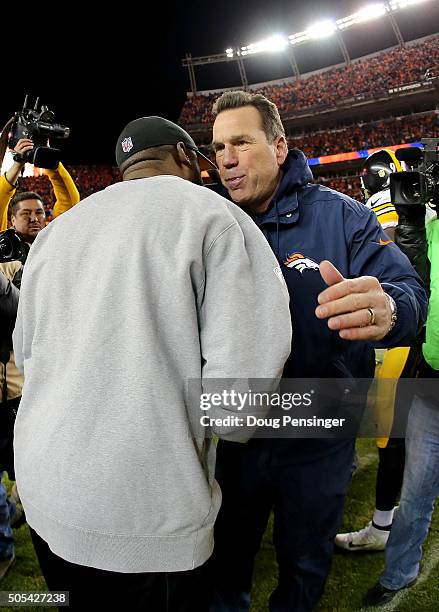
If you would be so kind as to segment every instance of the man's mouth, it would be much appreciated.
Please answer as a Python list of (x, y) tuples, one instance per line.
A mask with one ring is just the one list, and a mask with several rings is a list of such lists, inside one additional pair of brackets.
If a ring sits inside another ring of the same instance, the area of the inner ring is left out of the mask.
[(240, 187), (242, 183), (245, 178), (245, 175), (241, 175), (236, 177), (226, 178), (226, 182), (228, 189), (233, 190), (234, 190)]

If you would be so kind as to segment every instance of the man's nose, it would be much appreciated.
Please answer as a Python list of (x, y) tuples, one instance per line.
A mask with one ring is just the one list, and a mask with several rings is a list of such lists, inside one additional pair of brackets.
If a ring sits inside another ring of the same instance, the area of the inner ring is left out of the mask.
[(228, 145), (226, 145), (224, 149), (224, 154), (222, 162), (224, 167), (229, 168), (233, 167), (238, 165), (239, 161), (237, 153), (235, 147)]
[(39, 220), (38, 216), (36, 212), (32, 211), (30, 214), (30, 222), (33, 223), (37, 221), (38, 223), (39, 221)]

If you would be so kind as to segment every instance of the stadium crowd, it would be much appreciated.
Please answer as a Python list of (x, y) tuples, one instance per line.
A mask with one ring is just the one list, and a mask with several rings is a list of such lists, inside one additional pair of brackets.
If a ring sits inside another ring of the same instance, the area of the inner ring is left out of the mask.
[(358, 176), (345, 176), (335, 177), (315, 176), (314, 178), (315, 182), (345, 194), (359, 201), (361, 200), (360, 179)]
[(439, 137), (439, 116), (435, 113), (421, 116), (406, 116), (393, 119), (376, 121), (368, 123), (360, 122), (348, 127), (333, 128), (297, 135), (288, 136), (288, 143), (290, 147), (300, 149), (310, 158), (347, 152), (420, 141), (424, 137)]
[[(117, 168), (109, 166), (72, 166), (68, 168), (72, 177), (75, 177), (75, 182), (82, 199), (120, 180), (119, 174)], [(46, 220), (52, 221), (52, 211), (55, 201), (55, 197), (49, 180), (45, 174), (39, 177), (26, 177), (21, 180), (21, 189), (24, 191), (35, 191), (41, 195), (44, 200), (44, 205), (46, 212)], [(331, 188), (347, 194), (356, 199), (361, 198), (359, 177), (346, 177), (328, 178), (319, 175), (315, 180)]]
[[(368, 123), (359, 122), (355, 125), (288, 136), (288, 147), (300, 149), (310, 158), (377, 147), (418, 141), (424, 136), (439, 137), (439, 117), (433, 112), (426, 115), (408, 116), (386, 120), (381, 120)], [(116, 167), (106, 166), (88, 166), (78, 165), (69, 167), (69, 171), (83, 199), (84, 198), (120, 180), (119, 172)], [(44, 200), (48, 219), (51, 220), (51, 211), (55, 201), (50, 182), (44, 174), (40, 177), (27, 177), (22, 179), (22, 189), (39, 192)], [(336, 190), (343, 192), (356, 199), (361, 199), (359, 177), (348, 177), (326, 178), (320, 175), (316, 180)], [(209, 147), (201, 149), (209, 155)]]
[[(116, 167), (92, 165), (88, 166), (82, 165), (78, 165), (69, 167), (69, 171), (80, 193), (82, 199), (120, 180), (119, 170)], [(35, 191), (41, 195), (43, 199), (46, 212), (46, 217), (49, 221), (52, 220), (52, 210), (55, 202), (55, 198), (51, 184), (46, 175), (36, 177), (26, 177), (21, 180), (21, 190), (28, 191)]]
[[(285, 118), (303, 109), (334, 106), (334, 102), (360, 97), (368, 98), (380, 93), (387, 93), (390, 89), (407, 84), (422, 81), (428, 69), (433, 77), (438, 74), (439, 56), (439, 37), (434, 37), (425, 41), (408, 46), (404, 49), (397, 48), (382, 52), (370, 57), (356, 61), (348, 66), (332, 68), (297, 80), (274, 84), (268, 84), (256, 89), (251, 89), (256, 93), (262, 93), (276, 104), (282, 117)], [(211, 112), (212, 105), (219, 92), (208, 94), (189, 95), (182, 110), (179, 123), (186, 127), (199, 124), (210, 124), (214, 121)]]

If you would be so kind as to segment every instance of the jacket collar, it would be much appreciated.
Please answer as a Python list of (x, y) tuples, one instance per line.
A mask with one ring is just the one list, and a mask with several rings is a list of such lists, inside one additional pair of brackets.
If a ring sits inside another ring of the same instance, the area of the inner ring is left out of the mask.
[(302, 151), (297, 149), (293, 149), (288, 152), (287, 158), (281, 167), (282, 177), (279, 186), (267, 209), (264, 213), (253, 217), (258, 219), (259, 223), (271, 222), (290, 223), (297, 220), (298, 212), (298, 204), (297, 191), (301, 187), (312, 181), (313, 177), (306, 158)]

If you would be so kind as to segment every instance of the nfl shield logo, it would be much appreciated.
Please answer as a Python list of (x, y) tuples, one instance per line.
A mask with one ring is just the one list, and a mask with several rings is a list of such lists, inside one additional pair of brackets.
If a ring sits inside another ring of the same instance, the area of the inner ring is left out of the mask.
[(126, 153), (128, 153), (133, 147), (133, 145), (131, 137), (128, 137), (124, 139), (121, 144), (123, 152)]

